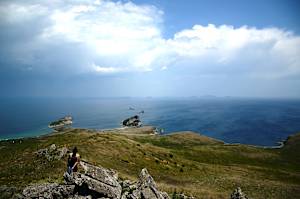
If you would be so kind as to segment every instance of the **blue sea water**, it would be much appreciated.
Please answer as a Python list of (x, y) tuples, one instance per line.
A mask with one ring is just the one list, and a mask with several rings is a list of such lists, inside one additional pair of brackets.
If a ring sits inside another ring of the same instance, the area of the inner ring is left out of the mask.
[[(120, 127), (121, 120), (136, 114), (143, 109), (145, 113), (140, 115), (143, 123), (156, 126), (164, 129), (164, 133), (168, 133), (178, 131), (190, 130), (222, 140), (229, 143), (238, 143), (271, 146), (284, 139), (289, 135), (300, 131), (300, 100), (251, 99), (237, 98), (183, 98), (179, 99), (165, 98), (87, 98), (83, 99), (73, 98), (66, 99), (46, 98), (29, 98), (9, 99), (0, 99), (0, 139), (35, 136), (45, 134), (50, 132), (47, 126), (50, 122), (67, 115), (73, 116), (73, 126), (76, 127), (98, 129), (103, 129)], [(129, 106), (135, 108), (135, 110), (129, 110)]]

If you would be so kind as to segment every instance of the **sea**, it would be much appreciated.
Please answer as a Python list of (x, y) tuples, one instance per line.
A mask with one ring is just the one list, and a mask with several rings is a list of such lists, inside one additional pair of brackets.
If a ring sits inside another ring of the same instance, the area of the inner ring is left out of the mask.
[(290, 135), (295, 133), (300, 132), (300, 100), (292, 99), (266, 99), (244, 98), (222, 97), (198, 97), (176, 98), (133, 98), (126, 97), (122, 98), (5, 98), (0, 99), (0, 139), (11, 139), (27, 137), (34, 137), (50, 133), (51, 129), (47, 128), (49, 123), (70, 114), (73, 118), (73, 127), (96, 129), (108, 129), (121, 127), (122, 120), (134, 115), (139, 115), (144, 125), (152, 125), (158, 128), (162, 129), (163, 134), (167, 134), (180, 131), (192, 131), (225, 141), (227, 143), (238, 143), (255, 145), (260, 146), (275, 146)]

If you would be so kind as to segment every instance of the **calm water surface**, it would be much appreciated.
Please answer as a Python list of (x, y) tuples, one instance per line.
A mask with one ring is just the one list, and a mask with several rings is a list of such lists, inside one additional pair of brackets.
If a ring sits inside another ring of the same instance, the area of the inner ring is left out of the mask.
[[(137, 113), (141, 110), (145, 110), (145, 114), (141, 114), (142, 123), (156, 126), (164, 129), (164, 133), (187, 130), (191, 130), (232, 143), (240, 143), (270, 146), (292, 134), (300, 131), (300, 100), (276, 100), (221, 98), (204, 99), (198, 98), (192, 99), (148, 99), (144, 98), (138, 99), (129, 98), (119, 99), (51, 99), (42, 98), (30, 99), (0, 99), (0, 139), (42, 135), (50, 132), (47, 126), (49, 122), (66, 115), (73, 115), (74, 127), (101, 129), (120, 127), (121, 120)], [(134, 107), (136, 110), (129, 110), (129, 107)]]

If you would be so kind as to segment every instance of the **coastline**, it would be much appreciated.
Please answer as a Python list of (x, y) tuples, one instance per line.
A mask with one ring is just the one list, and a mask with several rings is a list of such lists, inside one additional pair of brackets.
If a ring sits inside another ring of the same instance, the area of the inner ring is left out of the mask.
[[(156, 128), (155, 126), (147, 125), (146, 125), (142, 127), (121, 127), (102, 129), (97, 129), (83, 128), (75, 127), (77, 128), (72, 127), (68, 127), (68, 128), (62, 131), (57, 131), (53, 129), (49, 132), (47, 132), (44, 134), (29, 136), (22, 136), (14, 138), (7, 138), (1, 139), (0, 137), (0, 142), (7, 141), (18, 141), (26, 139), (30, 139), (46, 137), (62, 133), (65, 133), (72, 130), (82, 130), (97, 133), (111, 133), (113, 132), (122, 133), (122, 131), (130, 129), (130, 130), (135, 129), (139, 129), (147, 127), (153, 128), (153, 135), (159, 135), (161, 136), (168, 135), (176, 133), (182, 133), (186, 131), (183, 131), (173, 132), (165, 134), (160, 134), (156, 132), (154, 132)], [(223, 141), (224, 145), (243, 145), (257, 148), (270, 149), (280, 149), (284, 147), (286, 142), (290, 136), (291, 136), (297, 133), (295, 133), (287, 136), (284, 140), (277, 142), (278, 145), (268, 146), (263, 146), (250, 144), (236, 143), (229, 143), (222, 140), (218, 141)], [(202, 134), (198, 132), (190, 131), (216, 140), (218, 139)]]
[[(174, 190), (183, 188), (186, 194), (196, 196), (207, 195), (211, 198), (225, 198), (235, 186), (240, 186), (250, 194), (251, 198), (272, 198), (276, 199), (289, 198), (298, 198), (297, 193), (293, 192), (295, 186), (300, 187), (299, 168), (297, 167), (299, 160), (300, 132), (290, 137), (282, 149), (264, 149), (260, 147), (238, 144), (227, 144), (219, 140), (211, 138), (201, 134), (190, 131), (175, 132), (171, 134), (153, 135), (153, 128), (142, 127), (140, 128), (117, 128), (97, 130), (73, 128), (63, 132), (56, 132), (34, 138), (29, 138), (0, 142), (1, 161), (2, 179), (2, 185), (18, 186), (21, 190), (30, 183), (61, 182), (61, 176), (65, 171), (66, 159), (57, 160), (53, 158), (50, 162), (43, 157), (37, 156), (38, 152), (52, 149), (54, 145), (58, 150), (63, 149), (71, 150), (75, 146), (79, 148), (81, 157), (85, 160), (99, 166), (112, 169), (118, 172), (122, 178), (134, 180), (140, 168), (147, 168), (158, 182), (162, 189), (171, 194)], [(282, 193), (290, 193), (289, 197), (283, 197)], [(56, 157), (57, 152), (50, 153)], [(298, 181), (290, 181), (291, 177)], [(20, 161), (24, 166), (20, 167)], [(263, 185), (264, 189), (260, 189)]]

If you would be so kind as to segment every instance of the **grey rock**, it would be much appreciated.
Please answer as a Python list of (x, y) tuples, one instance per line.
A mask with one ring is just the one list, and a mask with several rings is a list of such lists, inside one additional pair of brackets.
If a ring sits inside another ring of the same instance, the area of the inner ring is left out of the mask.
[(230, 197), (230, 199), (248, 199), (248, 198), (242, 191), (240, 187), (238, 187), (238, 188), (234, 190)]
[(59, 199), (63, 198), (74, 199), (90, 199), (94, 198), (105, 199), (170, 199), (167, 193), (159, 191), (154, 180), (148, 172), (147, 169), (142, 169), (137, 183), (127, 180), (118, 182), (118, 176), (115, 171), (92, 165), (86, 162), (82, 161), (81, 164), (85, 171), (84, 173), (74, 172), (70, 174), (66, 173), (64, 174), (65, 184), (49, 183), (27, 186), (18, 198), (19, 199), (32, 198)]
[(139, 179), (136, 185), (136, 189), (131, 192), (133, 193), (129, 194), (128, 194), (122, 198), (133, 199), (169, 199), (169, 198), (168, 194), (159, 191), (155, 182), (151, 175), (149, 174), (146, 168), (143, 168), (139, 176)]
[(124, 192), (121, 197), (121, 199), (127, 199), (127, 198), (129, 194), (128, 192)]
[(72, 195), (75, 187), (75, 185), (60, 185), (56, 183), (50, 183), (52, 184), (47, 183), (46, 184), (32, 185), (28, 187), (25, 188), (22, 193), (23, 194), (23, 198), (40, 198), (51, 199), (55, 198), (58, 199), (67, 198)]
[(159, 197), (156, 195), (156, 191), (152, 189), (150, 188), (152, 187), (147, 187), (141, 190), (141, 198), (153, 199), (156, 198), (161, 198), (163, 197)]
[(104, 183), (115, 187), (121, 187), (117, 180), (118, 178), (117, 172), (113, 171), (114, 170), (106, 169), (104, 168), (99, 166), (95, 166), (86, 162), (82, 161), (81, 160), (81, 164), (85, 171), (85, 175)]
[(123, 180), (125, 181), (120, 181), (120, 185), (121, 185), (123, 189), (126, 188), (127, 188), (135, 183), (133, 182), (132, 182), (129, 180)]
[[(160, 192), (164, 199), (169, 199), (170, 198), (168, 194), (169, 193), (164, 192)], [(187, 199), (194, 199), (194, 197), (190, 197)]]
[(82, 187), (86, 186), (89, 190), (91, 190), (104, 196), (109, 198), (113, 198), (117, 199), (121, 198), (122, 188), (120, 184), (119, 184), (117, 180), (117, 176), (115, 172), (111, 170), (100, 167), (95, 166), (90, 164), (86, 162), (81, 162), (81, 164), (86, 172), (84, 174), (75, 172), (70, 175), (66, 172), (64, 175), (64, 178), (66, 182), (66, 184), (74, 184), (78, 186), (78, 187)]
[(123, 180), (125, 181), (121, 181), (120, 184), (122, 188), (122, 191), (125, 192), (132, 193), (132, 191), (137, 189), (137, 187), (136, 183), (129, 180)]
[(48, 150), (50, 154), (51, 153), (54, 152), (57, 148), (55, 144), (52, 144), (49, 148)]
[(63, 147), (58, 149), (59, 154), (58, 155), (58, 159), (60, 159), (64, 157), (68, 152), (69, 151), (67, 147)]
[(39, 157), (45, 157), (48, 161), (59, 160), (61, 159), (67, 154), (68, 150), (66, 147), (58, 148), (57, 147), (54, 143), (47, 148), (38, 150), (36, 153)]
[[(80, 173), (74, 172), (71, 174), (65, 173), (64, 177), (66, 184), (60, 185), (55, 183), (49, 184), (42, 184), (29, 186), (24, 189), (21, 198), (42, 198), (51, 199), (55, 198), (59, 199), (61, 198), (78, 199), (101, 198), (110, 198), (117, 199), (121, 198), (122, 189), (121, 185), (117, 182), (117, 174), (112, 170), (106, 169), (101, 167), (97, 167), (86, 162), (80, 162), (85, 170), (85, 173)], [(52, 152), (56, 150), (52, 145)]]
[[(102, 194), (110, 198), (114, 198), (117, 199), (121, 198), (121, 194), (122, 190), (120, 185), (118, 186), (113, 186), (109, 184), (107, 184), (97, 180), (85, 175), (81, 175), (80, 177), (83, 181), (84, 182), (80, 182), (81, 186), (84, 184), (86, 184), (88, 188), (89, 189)], [(79, 179), (78, 181), (80, 181)]]
[(146, 168), (143, 168), (139, 176), (139, 180), (137, 184), (138, 189), (141, 190), (141, 196), (146, 199), (153, 199), (151, 198), (163, 199), (167, 198), (168, 199), (169, 197), (168, 195), (161, 192), (157, 189), (157, 186), (154, 180), (150, 174), (148, 172)]
[(154, 180), (150, 174), (148, 172), (146, 168), (145, 168), (140, 172), (139, 179), (139, 180), (137, 184), (138, 189), (141, 189), (149, 187), (155, 187), (156, 189), (156, 184)]

